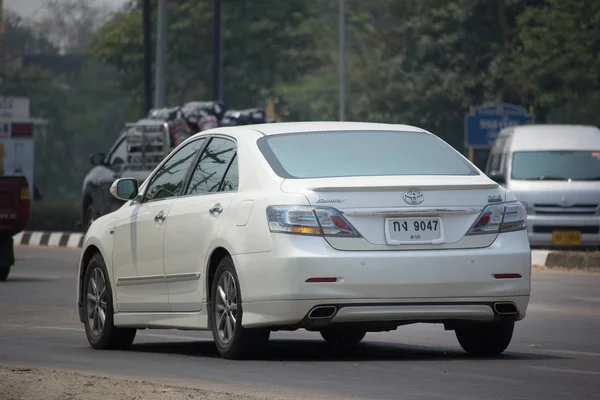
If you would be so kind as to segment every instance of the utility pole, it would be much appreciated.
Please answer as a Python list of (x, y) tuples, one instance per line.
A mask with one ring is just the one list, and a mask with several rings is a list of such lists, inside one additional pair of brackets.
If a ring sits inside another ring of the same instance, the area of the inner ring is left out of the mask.
[(4, 10), (3, 8), (4, 4), (4, 0), (0, 0), (0, 82), (2, 82), (4, 75), (5, 60), (4, 43)]
[(212, 40), (213, 44), (213, 66), (212, 89), (213, 100), (220, 100), (220, 84), (221, 50), (220, 46), (221, 42), (221, 0), (213, 0), (213, 35)]
[(345, 118), (345, 0), (338, 0), (339, 2), (339, 120), (344, 122)]
[(154, 108), (160, 108), (165, 107), (165, 80), (166, 60), (167, 14), (167, 0), (158, 0), (158, 16), (156, 58), (156, 69), (155, 92), (155, 99)]
[(143, 114), (146, 115), (152, 106), (152, 86), (151, 82), (152, 78), (151, 73), (152, 68), (151, 67), (152, 62), (151, 55), (151, 23), (150, 0), (143, 0), (143, 28), (144, 50), (143, 70), (144, 72), (144, 103)]

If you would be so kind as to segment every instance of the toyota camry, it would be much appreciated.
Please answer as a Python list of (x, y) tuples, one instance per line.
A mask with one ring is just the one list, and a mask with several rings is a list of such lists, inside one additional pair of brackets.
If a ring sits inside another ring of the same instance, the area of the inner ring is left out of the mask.
[(271, 331), (304, 329), (318, 332), (331, 345), (348, 346), (359, 343), (369, 332), (390, 331), (410, 323), (438, 323), (447, 330), (453, 330), (464, 351), (477, 356), (502, 353), (510, 344), (515, 324), (525, 317), (530, 295), (531, 262), (525, 209), (511, 192), (498, 185), (439, 137), (422, 129), (405, 125), (340, 122), (302, 122), (216, 128), (194, 135), (173, 150), (139, 187), (136, 179), (120, 178), (109, 188), (113, 196), (126, 202), (121, 208), (94, 221), (84, 239), (77, 290), (79, 316), (91, 346), (100, 349), (126, 349), (133, 343), (137, 329), (211, 330), (219, 353), (225, 358), (244, 358), (265, 348)]

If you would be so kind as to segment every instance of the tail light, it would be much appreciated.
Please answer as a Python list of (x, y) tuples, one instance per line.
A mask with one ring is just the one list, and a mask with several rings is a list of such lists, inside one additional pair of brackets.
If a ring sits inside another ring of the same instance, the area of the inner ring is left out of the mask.
[(527, 215), (525, 206), (521, 203), (516, 201), (502, 204), (487, 205), (469, 231), (468, 235), (490, 234), (502, 232), (509, 232), (527, 229)]
[(349, 237), (360, 237), (360, 235), (345, 217), (337, 210), (333, 208), (327, 207), (293, 206), (269, 206), (267, 209), (267, 215), (269, 227), (271, 232), (326, 236)]

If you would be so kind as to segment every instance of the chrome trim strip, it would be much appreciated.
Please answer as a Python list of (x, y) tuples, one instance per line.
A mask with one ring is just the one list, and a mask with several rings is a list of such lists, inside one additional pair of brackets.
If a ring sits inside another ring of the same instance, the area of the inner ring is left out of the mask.
[(427, 214), (460, 214), (481, 213), (485, 207), (448, 206), (450, 207), (401, 207), (379, 208), (361, 208), (339, 209), (340, 213), (351, 215), (404, 215)]
[(413, 189), (417, 189), (423, 191), (446, 190), (470, 190), (495, 189), (499, 187), (499, 185), (495, 183), (488, 184), (486, 183), (474, 183), (470, 184), (450, 185), (408, 185), (386, 186), (349, 186), (313, 187), (307, 189), (316, 192), (354, 192), (377, 191), (399, 191)]
[(150, 276), (123, 277), (117, 278), (116, 283), (117, 286), (137, 285), (146, 284), (158, 283), (165, 282), (165, 278), (164, 275), (148, 275)]
[(181, 282), (185, 281), (189, 281), (198, 280), (202, 274), (198, 273), (177, 273), (179, 274), (174, 274), (166, 275), (165, 279), (167, 283)]
[(460, 319), (469, 320), (490, 321), (494, 319), (494, 312), (490, 306), (486, 305), (406, 305), (408, 306), (397, 305), (389, 306), (383, 305), (377, 306), (349, 306), (340, 308), (337, 314), (332, 318), (332, 322), (349, 322), (397, 320), (417, 320)]

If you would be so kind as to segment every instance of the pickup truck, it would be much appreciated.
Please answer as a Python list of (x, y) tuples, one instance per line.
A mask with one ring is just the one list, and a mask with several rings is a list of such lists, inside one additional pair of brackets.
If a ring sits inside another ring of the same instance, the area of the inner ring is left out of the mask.
[(172, 140), (169, 136), (169, 126), (165, 122), (153, 120), (142, 120), (135, 123), (127, 124), (124, 130), (108, 153), (97, 153), (92, 155), (90, 161), (93, 167), (84, 179), (82, 191), (81, 225), (85, 233), (96, 218), (114, 211), (121, 207), (124, 202), (115, 199), (109, 192), (110, 185), (117, 179), (124, 177), (136, 178), (141, 185), (154, 169), (173, 148)]
[(24, 230), (30, 215), (30, 199), (29, 186), (26, 178), (22, 176), (0, 176), (0, 281), (6, 280), (15, 261), (14, 257), (13, 236)]

